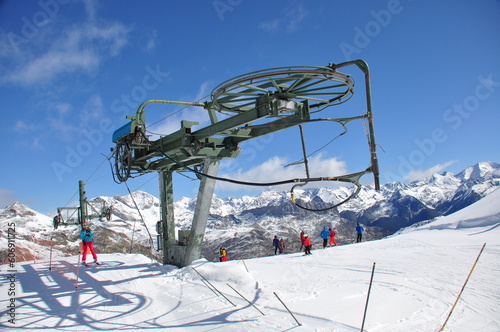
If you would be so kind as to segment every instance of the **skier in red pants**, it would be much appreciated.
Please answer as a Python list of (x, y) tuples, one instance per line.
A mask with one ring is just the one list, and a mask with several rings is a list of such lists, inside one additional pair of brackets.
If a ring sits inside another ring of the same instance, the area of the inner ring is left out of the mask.
[(83, 243), (82, 264), (87, 266), (86, 259), (87, 252), (89, 249), (93, 257), (94, 261), (95, 264), (100, 265), (100, 264), (97, 259), (97, 255), (94, 248), (93, 241), (93, 236), (94, 234), (87, 222), (83, 223), (83, 228), (80, 234), (80, 237)]
[(329, 229), (330, 235), (329, 246), (331, 247), (333, 243), (336, 247), (337, 245), (337, 243), (335, 238), (336, 234), (336, 232), (330, 228)]

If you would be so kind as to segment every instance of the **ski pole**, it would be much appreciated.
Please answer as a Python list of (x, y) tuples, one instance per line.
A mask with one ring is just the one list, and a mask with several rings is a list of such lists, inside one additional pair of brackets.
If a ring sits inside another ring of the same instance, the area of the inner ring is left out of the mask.
[(462, 292), (463, 292), (470, 277), (482, 253), (485, 247), (486, 243), (484, 243), (467, 277), (457, 298), (450, 311), (444, 323), (439, 331), (443, 331), (453, 311), (461, 296)]

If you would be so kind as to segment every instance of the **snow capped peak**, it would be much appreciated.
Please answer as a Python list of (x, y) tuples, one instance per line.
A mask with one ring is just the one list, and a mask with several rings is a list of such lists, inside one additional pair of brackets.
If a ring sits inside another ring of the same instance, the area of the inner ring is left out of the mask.
[(136, 208), (135, 203), (140, 208), (148, 209), (152, 207), (159, 207), (159, 199), (155, 197), (148, 193), (141, 191), (135, 191), (125, 196), (115, 196), (114, 199), (132, 208)]
[(31, 216), (35, 216), (38, 214), (35, 211), (18, 202), (14, 202), (14, 203), (4, 209), (4, 213), (1, 214), (9, 214), (13, 216), (24, 217)]
[(456, 176), (459, 178), (465, 180), (474, 180), (482, 178), (486, 176), (490, 178), (495, 175), (496, 177), (500, 176), (500, 164), (492, 162), (480, 162), (473, 166), (467, 168)]

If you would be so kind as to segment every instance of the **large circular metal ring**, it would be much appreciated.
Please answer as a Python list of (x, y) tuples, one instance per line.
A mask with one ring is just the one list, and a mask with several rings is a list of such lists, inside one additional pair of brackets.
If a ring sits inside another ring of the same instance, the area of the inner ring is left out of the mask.
[(127, 181), (130, 176), (131, 170), (131, 151), (129, 146), (125, 143), (120, 143), (116, 145), (115, 156), (115, 173), (119, 181), (123, 182)]
[(256, 108), (256, 99), (263, 95), (268, 95), (273, 98), (287, 102), (288, 101), (302, 102), (308, 100), (310, 109), (340, 104), (348, 100), (354, 94), (354, 79), (349, 75), (341, 73), (330, 67), (282, 67), (254, 72), (239, 76), (224, 82), (217, 86), (211, 93), (212, 102), (216, 109), (221, 112), (240, 113)]

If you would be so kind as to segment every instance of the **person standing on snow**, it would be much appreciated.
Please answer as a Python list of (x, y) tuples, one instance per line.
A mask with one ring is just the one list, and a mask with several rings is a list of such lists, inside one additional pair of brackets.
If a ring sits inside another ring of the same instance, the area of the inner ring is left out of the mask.
[(81, 230), (80, 237), (81, 239), (83, 244), (82, 263), (83, 265), (87, 265), (86, 260), (87, 251), (89, 250), (93, 257), (94, 261), (95, 264), (100, 265), (100, 264), (97, 259), (97, 255), (94, 248), (93, 242), (93, 238), (94, 232), (90, 229), (90, 225), (86, 222), (84, 222), (82, 232)]
[(220, 255), (220, 262), (228, 261), (227, 253), (227, 249), (226, 247), (222, 247), (219, 249)]
[(336, 247), (337, 245), (337, 243), (335, 238), (336, 234), (336, 232), (330, 228), (329, 229), (330, 237), (329, 246), (331, 247), (333, 243)]
[(303, 251), (302, 250), (304, 246), (304, 240), (305, 238), (303, 230), (302, 232), (301, 230), (300, 235), (301, 246), (299, 251)]
[(284, 253), (285, 246), (285, 242), (283, 238), (282, 237), (279, 241), (279, 253), (282, 254)]
[(330, 236), (330, 233), (326, 228), (325, 226), (323, 230), (320, 234), (320, 235), (323, 239), (323, 248), (326, 248), (327, 246), (327, 242)]
[(279, 249), (279, 240), (275, 234), (274, 240), (273, 238), (274, 254), (276, 255)]
[(357, 235), (357, 239), (356, 242), (359, 243), (357, 242), (362, 242), (362, 235), (364, 231), (363, 225), (362, 227), (359, 223), (357, 223), (356, 230)]
[(308, 236), (309, 235), (305, 235), (304, 240), (305, 251), (305, 255), (311, 254), (312, 244)]

